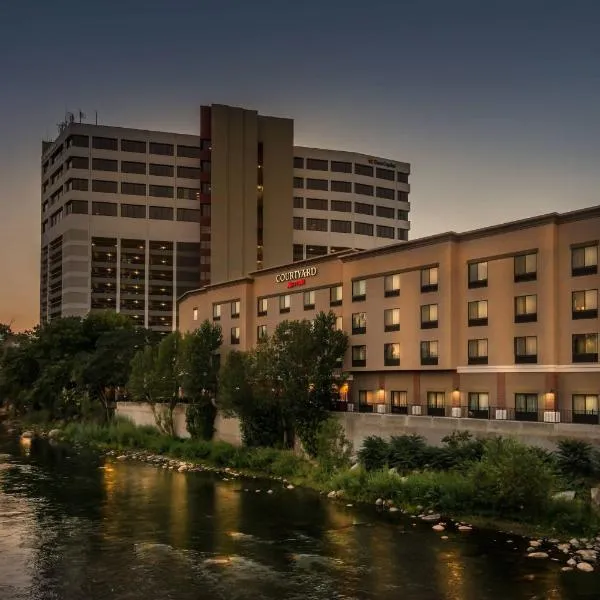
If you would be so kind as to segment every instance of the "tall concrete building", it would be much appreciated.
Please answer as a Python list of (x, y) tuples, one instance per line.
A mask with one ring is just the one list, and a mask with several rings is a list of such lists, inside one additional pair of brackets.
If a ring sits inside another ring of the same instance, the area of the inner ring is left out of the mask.
[(199, 136), (70, 122), (65, 123), (56, 139), (42, 145), (41, 320), (70, 315), (81, 316), (94, 309), (113, 309), (130, 316), (142, 325), (166, 332), (176, 327), (176, 298), (188, 291), (212, 283), (235, 279), (261, 269), (352, 248), (371, 249), (408, 238), (410, 205), (408, 201), (410, 164), (384, 158), (341, 151), (295, 147), (293, 119), (262, 116), (255, 111), (221, 105), (201, 106)]

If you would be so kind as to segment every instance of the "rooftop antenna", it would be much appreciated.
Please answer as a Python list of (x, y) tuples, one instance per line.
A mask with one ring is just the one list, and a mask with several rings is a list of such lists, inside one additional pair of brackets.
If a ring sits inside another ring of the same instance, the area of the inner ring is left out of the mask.
[(98, 112), (99, 111), (95, 110), (95, 124), (98, 125)]
[(80, 108), (78, 112), (79, 120), (80, 125), (85, 118), (86, 120), (86, 115), (83, 113), (81, 109)]

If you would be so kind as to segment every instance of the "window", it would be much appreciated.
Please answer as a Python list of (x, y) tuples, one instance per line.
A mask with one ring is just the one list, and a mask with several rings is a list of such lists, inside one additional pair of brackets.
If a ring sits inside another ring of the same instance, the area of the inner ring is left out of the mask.
[(294, 177), (293, 180), (293, 187), (296, 189), (303, 189), (304, 187), (304, 178), (300, 177)]
[(149, 218), (155, 220), (173, 220), (174, 213), (173, 208), (168, 207), (154, 206), (149, 206)]
[(92, 180), (92, 191), (102, 193), (110, 193), (114, 194), (118, 193), (118, 184), (116, 181), (96, 180)]
[(304, 158), (302, 157), (294, 157), (293, 162), (294, 169), (295, 168), (303, 169), (304, 167)]
[(352, 163), (348, 162), (335, 161), (331, 160), (331, 171), (335, 172), (350, 173), (352, 172)]
[(432, 341), (423, 341), (420, 343), (421, 365), (426, 366), (433, 366), (438, 364), (438, 343), (437, 339)]
[(574, 423), (579, 423), (598, 424), (599, 418), (599, 396), (596, 394), (573, 394), (572, 399), (573, 415), (572, 419)]
[(239, 318), (240, 314), (241, 307), (241, 303), (240, 300), (236, 300), (231, 302), (230, 310), (231, 312), (231, 318)]
[(306, 188), (311, 190), (315, 190), (328, 191), (329, 187), (328, 186), (328, 180), (308, 178), (306, 180)]
[(331, 210), (339, 212), (352, 212), (352, 203), (349, 201), (331, 200)]
[(236, 345), (240, 344), (240, 327), (232, 327), (231, 330), (231, 335), (230, 342), (231, 340), (231, 345)]
[(267, 325), (263, 324), (257, 326), (257, 340), (259, 341), (263, 341), (267, 336)]
[(384, 179), (390, 181), (394, 181), (395, 179), (395, 172), (392, 170), (384, 168), (378, 168), (380, 167), (376, 168), (376, 177), (380, 179)]
[(357, 335), (366, 333), (366, 312), (358, 312), (352, 314), (352, 334)]
[(330, 221), (331, 232), (347, 233), (351, 233), (352, 229), (352, 225), (351, 221), (335, 220)]
[(438, 327), (438, 304), (430, 304), (421, 306), (421, 329), (432, 329)]
[(297, 197), (297, 196), (293, 198), (293, 207), (301, 209), (304, 208), (304, 198), (302, 197)]
[(352, 301), (364, 301), (366, 298), (366, 280), (356, 280), (352, 282)]
[(384, 309), (384, 331), (388, 332), (400, 330), (400, 308), (393, 308), (389, 309)]
[(373, 167), (368, 165), (364, 165), (359, 163), (355, 163), (354, 172), (356, 174), (371, 177), (373, 176)]
[(537, 322), (537, 295), (527, 295), (525, 296), (519, 296), (515, 298), (515, 317), (514, 319), (515, 323), (533, 322)]
[(373, 408), (377, 403), (376, 392), (369, 390), (359, 390), (358, 394), (359, 412), (373, 412)]
[(197, 209), (178, 208), (177, 211), (177, 218), (176, 216), (177, 221), (193, 222), (198, 223), (201, 221), (201, 211)]
[(315, 291), (305, 291), (303, 295), (303, 301), (304, 309), (306, 310), (310, 310), (315, 308)]
[(488, 300), (477, 300), (475, 301), (468, 302), (468, 326), (484, 326), (488, 324)]
[(487, 287), (488, 281), (488, 262), (477, 262), (468, 264), (468, 288), (480, 288)]
[(538, 403), (538, 395), (530, 393), (515, 393), (515, 420), (537, 421)]
[(408, 192), (402, 191), (397, 191), (397, 200), (403, 202), (408, 202)]
[(339, 285), (330, 288), (330, 306), (342, 306), (343, 290), (343, 286)]
[(118, 160), (112, 160), (100, 158), (92, 158), (92, 169), (95, 170), (117, 172), (118, 170)]
[(395, 297), (400, 295), (400, 274), (392, 274), (384, 277), (384, 297)]
[(336, 316), (335, 326), (335, 330), (339, 331), (343, 330), (343, 317), (338, 315), (339, 316)]
[(267, 315), (268, 305), (268, 299), (266, 298), (259, 298), (257, 301), (257, 315), (260, 316), (265, 316)]
[(384, 366), (400, 366), (400, 343), (385, 343), (384, 346)]
[(177, 177), (179, 178), (196, 179), (200, 179), (201, 173), (201, 169), (196, 167), (181, 166), (177, 166)]
[(398, 209), (397, 214), (397, 219), (399, 220), (408, 221), (409, 217), (409, 211), (405, 210)]
[(433, 416), (445, 416), (445, 392), (427, 392), (427, 414)]
[(391, 239), (395, 239), (395, 231), (394, 227), (387, 226), (377, 225), (376, 232), (377, 230), (377, 237)]
[(485, 392), (469, 392), (468, 397), (468, 417), (473, 418), (489, 418), (489, 393)]
[(376, 197), (385, 199), (394, 200), (395, 198), (395, 190), (393, 189), (382, 187), (377, 187), (376, 190), (376, 194), (375, 192)]
[(306, 229), (309, 231), (321, 231), (325, 232), (328, 230), (327, 225), (327, 219), (307, 218), (306, 221)]
[(587, 363), (598, 362), (598, 333), (587, 333), (585, 334), (574, 334), (572, 337), (572, 363)]
[(379, 217), (394, 219), (395, 215), (395, 212), (393, 208), (389, 207), (381, 206), (377, 206), (376, 209), (376, 215)]
[(198, 309), (199, 308), (195, 307), (193, 309), (193, 320), (196, 321), (198, 320)]
[(301, 261), (304, 259), (304, 246), (301, 244), (294, 244), (293, 247), (293, 260), (294, 262)]
[(514, 257), (514, 282), (531, 281), (537, 280), (537, 253), (522, 254)]
[(347, 181), (343, 181), (331, 180), (331, 192), (349, 193), (353, 192), (352, 191), (352, 186), (351, 182)]
[(355, 194), (357, 194), (369, 196), (373, 196), (373, 186), (358, 183), (354, 183), (354, 190)]
[(68, 159), (67, 164), (67, 169), (80, 169), (87, 170), (89, 167), (89, 157), (84, 157), (75, 156)]
[(407, 414), (408, 410), (408, 392), (404, 391), (392, 390), (390, 393), (391, 411), (392, 413), (401, 414)]
[(215, 321), (219, 321), (221, 317), (221, 304), (213, 304), (213, 320)]
[(572, 248), (572, 275), (575, 276), (597, 274), (598, 270), (598, 244), (590, 244), (580, 247)]
[(88, 201), (80, 200), (72, 200), (67, 202), (65, 206), (65, 211), (67, 215), (72, 214), (83, 214), (87, 215), (89, 211), (89, 205)]
[(406, 173), (397, 172), (397, 181), (400, 182), (404, 183), (408, 183), (408, 179), (409, 175), (410, 174)]
[(304, 228), (304, 218), (302, 217), (298, 217), (294, 216), (293, 219), (293, 229), (296, 230), (303, 230)]
[(145, 154), (147, 150), (146, 143), (145, 141), (129, 140), (122, 139), (120, 143), (121, 151), (126, 152), (130, 152), (141, 153)]
[(121, 161), (121, 171), (125, 173), (143, 174), (144, 176), (146, 173), (146, 164), (141, 162)]
[(514, 360), (515, 364), (533, 364), (537, 363), (537, 336), (523, 336), (514, 338)]
[(328, 211), (328, 199), (312, 198), (306, 198), (306, 208), (316, 210), (323, 210)]
[(174, 156), (174, 146), (171, 144), (153, 142), (149, 142), (149, 154), (168, 156)]
[(117, 216), (118, 212), (118, 206), (116, 203), (102, 202), (98, 202), (94, 201), (92, 204), (92, 215), (101, 216)]
[(171, 186), (149, 185), (148, 195), (153, 197), (157, 197), (168, 198), (172, 199), (174, 195), (174, 188)]
[(195, 200), (195, 201), (199, 200), (200, 194), (200, 190), (195, 188), (189, 188), (177, 187), (177, 199)]
[(88, 136), (82, 135), (73, 135), (66, 139), (66, 144), (67, 148), (74, 147), (80, 147), (89, 148), (89, 140)]
[(121, 217), (132, 218), (139, 218), (146, 219), (146, 205), (121, 204)]
[(408, 239), (408, 230), (400, 228), (399, 227), (397, 231), (398, 235), (398, 239), (403, 241), (407, 241)]
[(288, 295), (283, 295), (279, 296), (279, 309), (280, 313), (288, 313), (290, 312), (291, 302), (291, 297), (288, 293)]
[(311, 170), (328, 171), (329, 167), (328, 164), (328, 160), (317, 159), (311, 158), (306, 158), (306, 168)]
[(177, 145), (177, 156), (181, 157), (194, 158), (200, 158), (201, 154), (201, 150), (199, 146), (193, 146)]
[(438, 290), (438, 267), (432, 267), (430, 268), (422, 269), (420, 274), (421, 278), (421, 292), (432, 292)]
[(473, 339), (468, 341), (468, 364), (473, 365), (483, 365), (488, 363), (488, 339)]
[(595, 289), (572, 292), (572, 319), (594, 319), (598, 317), (598, 290)]
[(174, 177), (174, 165), (159, 164), (151, 163), (149, 166), (149, 175), (153, 176), (168, 177)]
[(121, 194), (131, 195), (146, 196), (146, 184), (138, 183), (133, 183), (121, 182)]
[(92, 148), (96, 149), (116, 151), (118, 150), (118, 144), (117, 139), (112, 138), (98, 137), (92, 137)]
[(366, 345), (358, 345), (356, 346), (352, 346), (352, 367), (366, 367)]
[(373, 236), (374, 229), (373, 224), (360, 222), (354, 222), (354, 233), (357, 234), (364, 235)]

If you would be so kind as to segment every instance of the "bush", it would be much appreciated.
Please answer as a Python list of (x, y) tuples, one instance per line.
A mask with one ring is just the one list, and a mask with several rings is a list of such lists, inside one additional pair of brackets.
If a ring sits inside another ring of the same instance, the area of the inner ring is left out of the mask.
[(321, 423), (317, 432), (316, 439), (316, 455), (319, 465), (323, 472), (330, 473), (350, 466), (350, 458), (352, 454), (352, 445), (346, 437), (342, 426), (338, 420), (331, 417)]
[(204, 440), (212, 440), (214, 433), (214, 423), (216, 418), (217, 410), (215, 406), (209, 401), (203, 401), (205, 402), (189, 404), (186, 411), (186, 423), (187, 429), (192, 438)]
[(567, 439), (569, 440), (561, 440), (558, 444), (558, 449), (556, 453), (557, 463), (562, 474), (566, 479), (570, 480), (578, 478), (588, 478), (596, 476), (600, 476), (600, 458), (597, 452), (590, 443), (580, 440)]
[(367, 471), (382, 469), (388, 464), (390, 449), (388, 442), (379, 436), (370, 436), (365, 439), (361, 448), (358, 453), (358, 457), (360, 462)]
[(233, 466), (238, 453), (236, 447), (225, 442), (219, 441), (212, 443), (212, 446), (210, 455), (210, 459), (215, 465), (220, 467)]
[(551, 500), (543, 517), (549, 526), (559, 533), (566, 533), (571, 534), (575, 533), (583, 535), (595, 535), (600, 528), (600, 515), (589, 503), (578, 500), (572, 501), (558, 500)]
[(400, 436), (394, 436), (390, 439), (389, 448), (389, 458), (388, 465), (395, 468), (399, 471), (406, 472), (424, 468), (428, 463), (433, 451), (427, 445), (424, 438), (418, 435), (404, 435)]

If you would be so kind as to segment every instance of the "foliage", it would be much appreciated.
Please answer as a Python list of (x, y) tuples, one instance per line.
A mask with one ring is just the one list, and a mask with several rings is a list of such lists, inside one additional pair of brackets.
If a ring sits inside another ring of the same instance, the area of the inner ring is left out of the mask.
[(338, 420), (332, 417), (330, 417), (321, 423), (316, 438), (316, 457), (322, 471), (326, 473), (332, 473), (349, 467), (353, 448), (351, 443), (345, 435), (344, 429)]
[(563, 476), (567, 479), (571, 480), (581, 478), (585, 479), (593, 477), (600, 477), (600, 452), (589, 443), (581, 440), (566, 439), (559, 442), (556, 454), (557, 464)]
[(381, 469), (387, 466), (390, 452), (390, 447), (388, 442), (379, 436), (368, 436), (363, 442), (363, 444), (358, 453), (359, 461), (367, 471), (373, 471)]
[(394, 436), (390, 439), (389, 446), (389, 455), (388, 462), (389, 466), (396, 468), (398, 471), (405, 472), (424, 468), (428, 462), (430, 454), (429, 449), (423, 437), (418, 435), (404, 435), (400, 436)]

